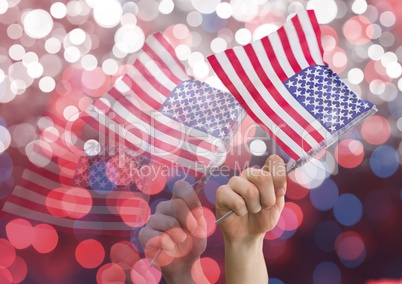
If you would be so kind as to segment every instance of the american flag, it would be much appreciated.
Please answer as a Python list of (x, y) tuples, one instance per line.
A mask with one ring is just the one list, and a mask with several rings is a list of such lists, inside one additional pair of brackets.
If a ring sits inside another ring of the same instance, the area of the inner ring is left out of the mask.
[(313, 10), (303, 10), (294, 16), (275, 32), (244, 46), (239, 46), (208, 57), (210, 64), (224, 84), (251, 117), (262, 126), (286, 153), (300, 165), (313, 156), (333, 143), (344, 133), (368, 116), (376, 112), (376, 108), (373, 104), (358, 97), (353, 92), (328, 66), (323, 60), (323, 49), (321, 45), (320, 28)]
[(59, 113), (46, 114), (48, 127), (38, 132), (27, 168), (23, 172), (22, 178), (5, 204), (3, 211), (12, 215), (77, 231), (100, 232), (106, 234), (126, 235), (145, 224), (150, 213), (148, 203), (151, 185), (156, 175), (172, 174), (184, 172), (199, 178), (208, 176), (209, 170), (223, 161), (227, 146), (244, 114), (244, 110), (231, 94), (216, 89), (187, 75), (169, 43), (162, 34), (158, 33), (148, 37), (143, 49), (138, 55), (132, 67), (110, 91), (97, 100), (75, 120), (68, 121)]
[(88, 110), (83, 119), (96, 129), (101, 129), (102, 133), (111, 141), (115, 141), (137, 151), (137, 155), (145, 155), (160, 163), (169, 167), (177, 167), (194, 176), (201, 177), (208, 173), (208, 169), (219, 164), (224, 157), (227, 145), (237, 126), (243, 117), (244, 111), (232, 95), (212, 87), (205, 83), (189, 77), (186, 73), (183, 66), (176, 56), (174, 50), (165, 37), (160, 33), (148, 36), (142, 51), (139, 54), (132, 67), (117, 85), (93, 104), (93, 108)]

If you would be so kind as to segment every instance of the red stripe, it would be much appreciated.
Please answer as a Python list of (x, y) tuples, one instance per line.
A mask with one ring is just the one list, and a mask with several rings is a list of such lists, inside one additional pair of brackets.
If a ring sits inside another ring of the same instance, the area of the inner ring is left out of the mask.
[(301, 25), (298, 17), (297, 16), (292, 18), (292, 21), (298, 36), (300, 44), (302, 48), (304, 56), (310, 67), (317, 64), (314, 60), (310, 52), (310, 51), (306, 37)]
[(153, 98), (139, 86), (134, 79), (127, 75), (126, 74), (123, 78), (123, 81), (130, 87), (132, 91), (149, 105), (153, 108), (152, 109), (158, 110), (162, 105), (163, 104), (157, 101)]
[[(310, 122), (309, 124), (302, 115), (301, 115), (287, 102), (276, 88), (268, 77), (260, 63), (252, 46), (253, 45), (245, 45), (244, 48), (250, 60), (253, 64), (255, 70), (260, 80), (264, 85), (271, 95), (283, 110), (287, 112), (292, 118), (306, 130), (311, 128)], [(319, 144), (323, 139), (322, 135), (316, 130), (312, 129), (309, 133)]]
[(278, 29), (277, 34), (279, 35), (282, 45), (284, 51), (288, 60), (288, 61), (294, 72), (295, 73), (299, 73), (302, 69), (298, 63), (292, 51), (289, 41), (288, 35), (287, 35), (285, 30), (284, 27), (282, 27)]
[(183, 65), (179, 60), (177, 57), (173, 48), (166, 39), (161, 33), (157, 33), (153, 35), (159, 42), (170, 54), (174, 60), (175, 60), (179, 67), (183, 70), (184, 74), (186, 74), (185, 71), (185, 69)]
[(137, 70), (141, 72), (141, 74), (158, 92), (166, 97), (168, 97), (172, 90), (167, 89), (164, 85), (160, 83), (156, 77), (151, 74), (147, 67), (143, 65), (143, 63), (138, 60), (136, 60), (133, 66), (138, 69)]
[(254, 113), (249, 107), (247, 103), (244, 100), (223, 69), (215, 56), (214, 55), (208, 57), (209, 62), (214, 69), (216, 73), (225, 85), (251, 117), (267, 132), (288, 155), (293, 159), (297, 160), (301, 157), (298, 155), (279, 138), (267, 127), (265, 125)]
[(286, 81), (288, 78), (284, 71), (283, 70), (276, 57), (271, 43), (269, 39), (269, 37), (265, 37), (261, 39), (261, 42), (265, 50), (266, 54), (268, 57), (273, 69), (274, 70), (281, 81), (282, 82)]
[(166, 64), (150, 47), (146, 42), (143, 47), (143, 51), (147, 53), (153, 60), (161, 65), (160, 68), (165, 75), (173, 82), (177, 85), (181, 82), (183, 81), (175, 76), (175, 75), (169, 68)]
[[(324, 58), (324, 53), (323, 48), (321, 42), (321, 32), (319, 24), (315, 14), (314, 10), (307, 10), (312, 26), (313, 29), (316, 36), (316, 39), (320, 50), (321, 56), (321, 58), (325, 59)], [(326, 64), (327, 66), (327, 63)]]
[(239, 78), (240, 78), (250, 94), (257, 103), (259, 108), (282, 130), (293, 140), (302, 148), (307, 152), (311, 150), (311, 146), (304, 142), (303, 138), (296, 132), (279, 116), (275, 112), (266, 102), (250, 80), (243, 68), (235, 53), (233, 49), (229, 50), (226, 50), (225, 53), (232, 65), (236, 67), (235, 70)]

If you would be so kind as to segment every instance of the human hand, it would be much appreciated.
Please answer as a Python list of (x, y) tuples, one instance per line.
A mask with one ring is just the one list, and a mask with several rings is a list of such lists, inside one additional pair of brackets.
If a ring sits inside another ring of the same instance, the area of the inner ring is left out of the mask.
[(151, 216), (146, 225), (140, 232), (139, 237), (145, 253), (149, 259), (153, 259), (160, 250), (160, 254), (155, 258), (155, 265), (161, 268), (163, 276), (168, 283), (190, 283), (194, 282), (192, 278), (191, 271), (194, 265), (206, 248), (206, 221), (203, 215), (201, 204), (196, 193), (189, 183), (182, 181), (177, 181), (174, 186), (172, 198), (170, 200), (160, 202), (156, 208), (156, 212)]
[(263, 238), (266, 232), (273, 229), (277, 223), (284, 206), (284, 198), (286, 190), (286, 168), (282, 159), (276, 155), (271, 155), (266, 161), (262, 169), (249, 168), (243, 171), (240, 176), (232, 177), (227, 184), (218, 188), (216, 195), (216, 214), (218, 219), (233, 209), (236, 214), (229, 217), (222, 221), (219, 225), (223, 232), (226, 241), (248, 241)]

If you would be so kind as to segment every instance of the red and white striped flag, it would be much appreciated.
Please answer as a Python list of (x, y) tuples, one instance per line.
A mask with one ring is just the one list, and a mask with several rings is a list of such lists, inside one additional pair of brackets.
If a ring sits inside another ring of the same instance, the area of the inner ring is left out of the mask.
[(145, 155), (162, 164), (169, 167), (178, 167), (190, 175), (201, 177), (212, 167), (217, 165), (224, 160), (227, 145), (237, 126), (243, 117), (244, 111), (231, 94), (215, 89), (207, 84), (191, 78), (187, 75), (181, 63), (176, 56), (174, 50), (162, 34), (157, 33), (148, 37), (144, 46), (133, 65), (120, 82), (106, 94), (95, 102), (92, 109), (88, 110), (82, 118), (90, 125), (96, 129), (100, 129), (109, 141), (114, 141), (131, 149), (137, 151), (137, 155)]
[(338, 139), (341, 135), (362, 120), (377, 111), (374, 105), (356, 96), (327, 65), (323, 60), (323, 50), (321, 45), (320, 30), (314, 11), (310, 10), (303, 10), (289, 20), (278, 30), (261, 39), (246, 45), (233, 48), (218, 54), (211, 55), (208, 60), (218, 76), (250, 116), (266, 130), (283, 150), (300, 165)]
[(130, 234), (134, 228), (138, 228), (145, 224), (150, 214), (149, 196), (158, 184), (158, 177), (165, 175), (191, 175), (195, 177), (206, 177), (213, 166), (218, 166), (225, 158), (226, 148), (245, 112), (231, 94), (220, 91), (204, 83), (189, 77), (168, 42), (161, 33), (148, 37), (144, 47), (127, 73), (111, 90), (93, 103), (85, 112), (66, 118), (60, 113), (49, 114), (46, 128), (40, 130), (29, 163), (19, 183), (5, 204), (3, 211), (13, 215), (70, 229), (96, 231), (108, 234)]

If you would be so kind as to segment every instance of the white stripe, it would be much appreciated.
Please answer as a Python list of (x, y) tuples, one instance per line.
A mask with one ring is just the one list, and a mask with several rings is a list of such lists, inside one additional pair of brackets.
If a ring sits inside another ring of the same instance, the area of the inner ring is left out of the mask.
[(173, 82), (172, 82), (170, 78), (166, 76), (164, 72), (162, 72), (162, 71), (158, 65), (146, 52), (142, 52), (137, 58), (138, 61), (142, 63), (145, 67), (145, 68), (161, 85), (165, 87), (169, 90), (171, 91), (178, 85)]
[[(166, 100), (166, 96), (165, 96), (158, 91), (134, 66), (131, 66), (133, 67), (128, 70), (126, 75), (135, 83), (139, 86), (141, 87), (141, 89), (146, 91), (146, 93), (156, 101), (161, 104)], [(122, 79), (121, 83), (125, 83)]]
[[(261, 41), (255, 41), (252, 45), (259, 61), (261, 65), (264, 70), (265, 74), (269, 74), (269, 78), (275, 87), (284, 99), (288, 102), (290, 106), (302, 116), (309, 124), (313, 124), (313, 122), (317, 121), (316, 118), (311, 115), (305, 108), (300, 106), (300, 104), (289, 92), (276, 74), (271, 64), (269, 59), (266, 55), (264, 48)], [(327, 130), (320, 125), (315, 127), (315, 128), (323, 137), (327, 137), (329, 134)]]
[(256, 116), (261, 120), (263, 124), (271, 130), (274, 134), (279, 139), (294, 151), (297, 155), (302, 156), (307, 153), (284, 132), (280, 129), (280, 125), (276, 130), (276, 124), (264, 113), (260, 107), (257, 102), (255, 102), (252, 96), (242, 82), (241, 78), (238, 77), (232, 65), (227, 57), (224, 52), (216, 55), (216, 57), (225, 72), (231, 80), (233, 84), (237, 90), (242, 96), (244, 100)]
[(284, 26), (285, 31), (289, 40), (290, 46), (293, 54), (300, 67), (303, 69), (309, 67), (309, 65), (306, 59), (301, 46), (299, 36), (298, 38), (297, 32), (294, 26), (292, 21), (288, 21)]
[(161, 58), (168, 68), (176, 77), (182, 81), (188, 80), (190, 79), (183, 69), (183, 67), (179, 65), (173, 57), (160, 43), (154, 36), (149, 36), (147, 40), (147, 43), (152, 50)]
[(13, 203), (7, 202), (4, 206), (3, 211), (22, 217), (39, 221), (63, 227), (69, 228), (91, 230), (110, 230), (129, 231), (133, 229), (130, 227), (123, 222), (119, 222), (91, 221), (74, 220), (65, 218), (60, 218), (52, 215), (39, 212), (23, 207)]
[(317, 37), (312, 26), (312, 24), (308, 14), (307, 10), (301, 10), (297, 15), (299, 18), (300, 23), (303, 30), (305, 34), (310, 51), (311, 55), (313, 59), (317, 65), (324, 65), (323, 58), (322, 58), (320, 50), (321, 42), (317, 42)]
[(285, 52), (283, 48), (282, 43), (279, 36), (277, 32), (275, 32), (268, 35), (268, 39), (269, 39), (273, 49), (276, 58), (277, 58), (278, 62), (282, 68), (288, 78), (294, 75), (295, 73), (288, 60)]
[(276, 101), (265, 87), (256, 73), (255, 69), (250, 61), (248, 56), (243, 48), (239, 49), (234, 49), (235, 52), (248, 77), (255, 87), (268, 106), (270, 106), (273, 111), (279, 117), (291, 128), (305, 141), (313, 148), (317, 143), (313, 137), (305, 131), (305, 130), (299, 123), (284, 110)]

